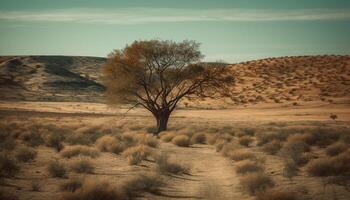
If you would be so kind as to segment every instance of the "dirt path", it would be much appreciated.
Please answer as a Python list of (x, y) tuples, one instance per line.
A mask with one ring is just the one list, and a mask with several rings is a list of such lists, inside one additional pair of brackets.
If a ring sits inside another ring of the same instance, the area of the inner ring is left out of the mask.
[(239, 188), (239, 181), (229, 160), (223, 157), (218, 153), (216, 152), (214, 147), (207, 145), (194, 145), (193, 147), (187, 148), (178, 147), (171, 144), (164, 143), (160, 146), (162, 151), (174, 156), (179, 161), (190, 167), (190, 175), (172, 176), (168, 182), (167, 187), (162, 190), (163, 196), (156, 197), (155, 199), (252, 199), (247, 195), (243, 194)]

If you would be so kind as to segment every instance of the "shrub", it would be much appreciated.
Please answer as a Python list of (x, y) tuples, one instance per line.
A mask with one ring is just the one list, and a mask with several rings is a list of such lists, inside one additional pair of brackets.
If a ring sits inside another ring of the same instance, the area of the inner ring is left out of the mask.
[(106, 135), (100, 138), (96, 141), (96, 145), (99, 150), (103, 152), (112, 152), (118, 154), (121, 152), (125, 149), (125, 144), (121, 142), (116, 138), (112, 136), (108, 135)]
[(63, 149), (63, 145), (62, 143), (64, 140), (65, 139), (63, 135), (56, 133), (52, 133), (50, 134), (45, 138), (45, 142), (46, 146), (51, 147), (52, 147), (58, 152), (62, 150)]
[(16, 145), (16, 141), (11, 137), (8, 137), (2, 140), (0, 138), (0, 150), (11, 150), (15, 149)]
[(301, 199), (297, 196), (299, 196), (296, 192), (287, 190), (273, 189), (268, 189), (268, 190), (262, 193), (259, 193), (257, 197), (257, 200), (296, 200)]
[(19, 172), (19, 168), (16, 161), (15, 160), (12, 156), (5, 152), (1, 152), (0, 155), (0, 177), (12, 177), (18, 173)]
[(335, 156), (345, 151), (349, 148), (349, 146), (341, 142), (336, 142), (338, 143), (335, 143), (327, 147), (326, 150), (327, 155), (331, 156)]
[(256, 155), (255, 157), (254, 153), (250, 152), (246, 150), (236, 150), (232, 152), (229, 155), (229, 156), (232, 160), (239, 161), (249, 159), (253, 160), (256, 159)]
[(152, 150), (150, 147), (143, 145), (139, 145), (137, 146), (131, 147), (127, 149), (122, 153), (128, 160), (130, 165), (137, 165), (141, 163), (142, 161), (146, 159), (153, 154)]
[(34, 147), (44, 144), (44, 140), (41, 135), (40, 133), (36, 132), (26, 132), (22, 134), (21, 133), (20, 137), (22, 140), (30, 146)]
[(93, 173), (94, 169), (94, 167), (93, 163), (89, 160), (85, 158), (81, 157), (74, 160), (70, 163), (71, 170), (72, 169), (74, 172), (79, 173), (86, 173), (90, 174)]
[(241, 145), (248, 147), (253, 141), (253, 139), (249, 136), (243, 136), (238, 139), (238, 140)]
[(84, 181), (81, 187), (77, 188), (72, 192), (65, 192), (62, 199), (65, 200), (112, 200), (125, 199), (129, 199), (109, 184), (108, 182), (104, 181), (98, 181), (94, 180), (90, 180)]
[(143, 144), (148, 146), (151, 147), (155, 148), (158, 147), (159, 143), (156, 137), (152, 135), (146, 134), (137, 134), (134, 136), (134, 140), (139, 144)]
[(311, 131), (308, 142), (307, 140), (306, 142), (310, 144), (310, 145), (315, 144), (322, 147), (327, 146), (338, 140), (340, 136), (339, 134), (340, 133), (335, 130), (328, 128), (318, 128)]
[(172, 143), (178, 146), (184, 147), (188, 147), (190, 144), (190, 140), (188, 136), (186, 135), (179, 135), (175, 136), (172, 140)]
[(263, 144), (263, 151), (269, 154), (273, 155), (275, 154), (281, 149), (282, 145), (280, 141), (278, 140), (274, 140), (270, 142), (265, 144), (264, 146)]
[(293, 142), (286, 142), (281, 152), (282, 156), (287, 159), (291, 159), (296, 163), (294, 164), (301, 165), (307, 163), (308, 161), (307, 157), (303, 156), (305, 155), (304, 153), (305, 151), (309, 151), (309, 147), (306, 143), (302, 142), (293, 141)]
[(159, 135), (161, 140), (165, 142), (169, 142), (177, 135), (173, 132), (163, 132)]
[(78, 189), (82, 187), (83, 181), (80, 179), (74, 179), (70, 180), (60, 185), (60, 190), (63, 191), (74, 192)]
[(348, 150), (336, 156), (332, 157), (321, 158), (313, 160), (306, 166), (308, 173), (314, 176), (330, 176), (345, 175), (349, 175), (350, 171), (350, 150)]
[(187, 168), (186, 168), (177, 162), (170, 160), (167, 154), (163, 153), (159, 155), (158, 155), (155, 160), (157, 165), (158, 165), (158, 169), (163, 173), (167, 173), (180, 174), (185, 173), (188, 171)]
[(6, 191), (8, 190), (0, 189), (0, 199), (3, 200), (18, 200), (19, 198), (12, 192)]
[(153, 126), (148, 127), (146, 129), (147, 133), (153, 134), (157, 133), (157, 129), (158, 131), (157, 127)]
[(123, 182), (121, 186), (122, 189), (129, 198), (135, 197), (135, 196), (139, 195), (139, 193), (143, 192), (158, 193), (159, 189), (163, 184), (162, 180), (158, 174), (139, 174), (139, 175), (132, 177), (131, 177)]
[(40, 191), (40, 185), (38, 181), (32, 181), (31, 186), (31, 190), (33, 191), (37, 191), (35, 192)]
[[(246, 136), (254, 136), (256, 131), (254, 128), (246, 128), (242, 129), (241, 135), (242, 134)], [(239, 137), (241, 136), (239, 135), (238, 135)]]
[(256, 134), (257, 141), (257, 145), (260, 146), (261, 146), (274, 140), (282, 141), (281, 140), (281, 136), (277, 133), (271, 132), (273, 133), (262, 133)]
[(291, 158), (286, 158), (285, 160), (284, 158), (283, 166), (284, 164), (283, 169), (283, 176), (288, 178), (290, 179), (297, 175), (297, 171), (298, 171), (297, 165), (294, 160), (290, 159)]
[(242, 174), (254, 172), (260, 172), (264, 170), (262, 168), (259, 164), (254, 161), (250, 160), (243, 160), (236, 163), (236, 172)]
[(35, 149), (29, 147), (23, 146), (19, 148), (16, 151), (15, 156), (17, 159), (18, 160), (23, 162), (27, 162), (33, 160), (34, 160), (37, 155), (37, 151), (36, 153)]
[(265, 191), (265, 190), (274, 186), (274, 181), (267, 175), (260, 172), (256, 172), (254, 173), (250, 173), (243, 175), (240, 179), (240, 183), (243, 189), (247, 191), (248, 193), (252, 195), (256, 195), (258, 193)]
[(192, 135), (191, 139), (191, 143), (194, 144), (204, 144), (206, 141), (206, 134), (202, 133), (196, 133)]
[(55, 177), (65, 178), (66, 176), (66, 169), (64, 165), (58, 161), (57, 160), (53, 160), (51, 161), (50, 161), (47, 167), (47, 171), (49, 172), (50, 176)]
[(85, 146), (81, 145), (76, 145), (72, 146), (66, 146), (60, 153), (62, 157), (69, 158), (81, 155), (86, 156), (93, 158), (98, 157), (99, 155), (99, 151), (92, 147)]

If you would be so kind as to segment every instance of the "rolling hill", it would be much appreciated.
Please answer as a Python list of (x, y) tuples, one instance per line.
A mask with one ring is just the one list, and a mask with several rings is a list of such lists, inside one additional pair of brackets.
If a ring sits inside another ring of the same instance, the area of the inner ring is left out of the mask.
[[(292, 103), (296, 105), (301, 102), (314, 101), (334, 102), (339, 100), (349, 103), (350, 91), (350, 56), (324, 55), (326, 56), (302, 56), (271, 58), (256, 60), (230, 65), (232, 72), (236, 78), (236, 83), (232, 88), (231, 98), (227, 98), (218, 100), (208, 99), (185, 100), (183, 105), (196, 107), (200, 105), (208, 106), (223, 105), (227, 106), (266, 103)], [(0, 60), (0, 100), (47, 101), (72, 101), (95, 102), (102, 102), (104, 89), (99, 76), (100, 66), (105, 62), (106, 58), (88, 57), (58, 56), (2, 56)]]

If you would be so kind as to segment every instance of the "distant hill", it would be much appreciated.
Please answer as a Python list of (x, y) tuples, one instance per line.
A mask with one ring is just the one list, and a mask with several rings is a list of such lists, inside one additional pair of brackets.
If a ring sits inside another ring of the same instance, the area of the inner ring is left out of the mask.
[(101, 101), (103, 93), (104, 87), (100, 82), (99, 73), (101, 65), (105, 62), (106, 58), (86, 57), (56, 56), (15, 56), (11, 57), (0, 57), (0, 100), (18, 100), (41, 101)]
[[(238, 105), (264, 103), (298, 103), (308, 101), (322, 101), (331, 102), (335, 100), (340, 99), (348, 101), (350, 98), (350, 56), (337, 56), (331, 55), (327, 56), (303, 56), (270, 58), (229, 65), (236, 78), (236, 83), (232, 88), (232, 97), (218, 100), (207, 99), (185, 100), (184, 104), (188, 106), (206, 105), (207, 107), (218, 105)], [(106, 60), (105, 58), (89, 57), (63, 56), (13, 56), (9, 57), (0, 57), (0, 100), (54, 101), (77, 101), (102, 102), (104, 88), (101, 83), (100, 75), (100, 67)]]

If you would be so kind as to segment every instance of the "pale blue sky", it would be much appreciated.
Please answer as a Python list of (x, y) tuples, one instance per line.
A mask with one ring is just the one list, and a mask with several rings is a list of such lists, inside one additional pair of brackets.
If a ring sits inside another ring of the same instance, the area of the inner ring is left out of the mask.
[(201, 50), (206, 56), (205, 61), (223, 60), (227, 62), (236, 62), (260, 58), (293, 55), (342, 54), (350, 54), (350, 0), (244, 0), (217, 1), (207, 0), (136, 0), (132, 1), (98, 0), (0, 0), (0, 55), (60, 55), (105, 56), (114, 49), (118, 49), (135, 40), (160, 38), (180, 41), (186, 39), (195, 40), (201, 43)]

